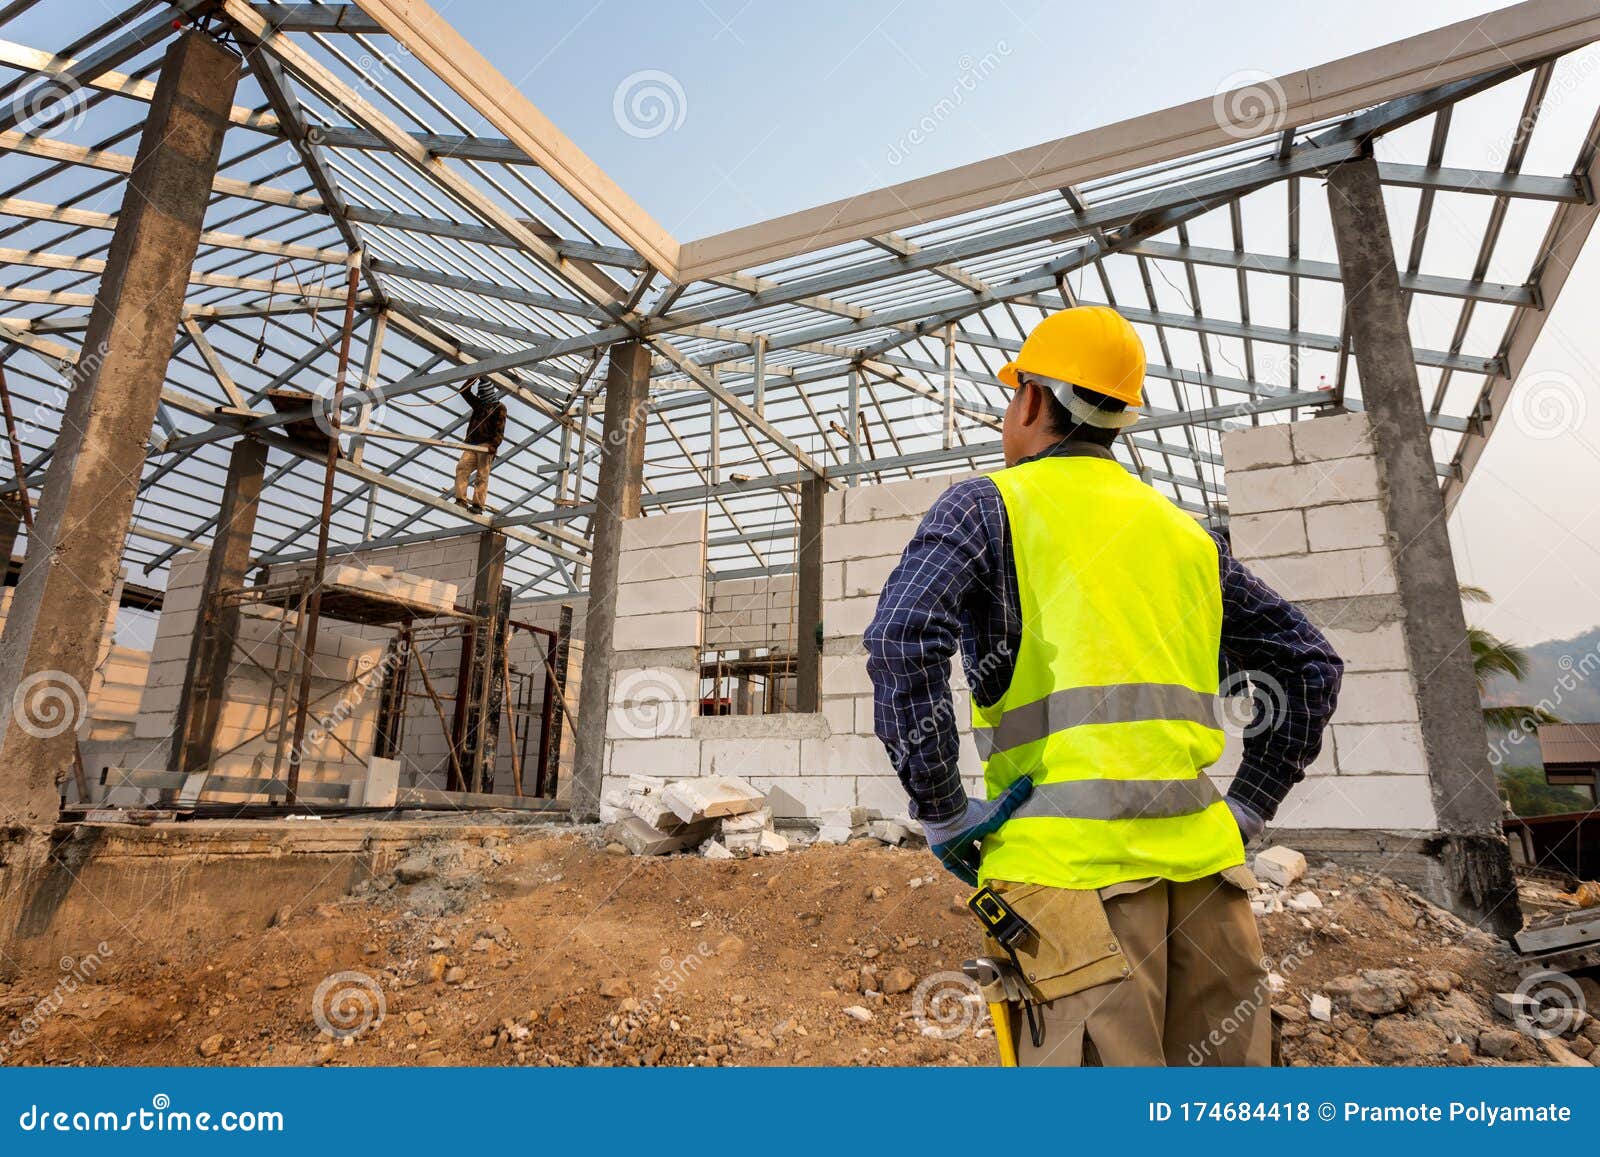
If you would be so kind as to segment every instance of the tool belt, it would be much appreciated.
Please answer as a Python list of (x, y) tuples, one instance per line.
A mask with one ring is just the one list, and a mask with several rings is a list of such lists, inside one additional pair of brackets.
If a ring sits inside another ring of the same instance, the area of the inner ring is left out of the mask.
[[(1034, 1003), (1047, 1003), (1129, 975), (1131, 967), (1111, 927), (1100, 895), (1094, 890), (1078, 890), (992, 880), (968, 902), (985, 926), (985, 952), (1010, 956), (1029, 999)], [(1009, 911), (1023, 927), (1003, 928), (979, 909), (986, 902)]]

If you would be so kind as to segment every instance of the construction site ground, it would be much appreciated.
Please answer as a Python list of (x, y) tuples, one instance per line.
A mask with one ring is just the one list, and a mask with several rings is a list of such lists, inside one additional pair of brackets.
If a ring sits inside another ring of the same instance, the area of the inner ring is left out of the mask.
[[(985, 1013), (954, 975), (977, 946), (976, 924), (963, 906), (964, 890), (923, 850), (859, 841), (743, 860), (618, 855), (597, 830), (546, 828), (484, 847), (444, 837), (413, 852), (392, 872), (366, 880), (341, 902), (297, 906), (290, 896), (268, 926), (221, 927), (178, 950), (141, 948), (137, 925), (88, 981), (63, 997), (56, 969), (26, 970), (0, 985), (0, 1040), (8, 1065), (444, 1065), (509, 1064), (976, 1065), (995, 1061)], [(1492, 995), (1515, 988), (1520, 973), (1512, 951), (1383, 877), (1314, 865), (1283, 897), (1314, 893), (1321, 906), (1268, 912), (1261, 917), (1285, 1064), (1581, 1064), (1600, 1045), (1600, 1022), (1582, 1018), (1554, 1045), (1516, 1029), (1492, 1009)], [(1332, 1019), (1316, 1020), (1310, 1002), (1329, 994)], [(1578, 979), (1590, 1008), (1600, 1007), (1600, 986)], [(1548, 886), (1534, 904), (1561, 905)]]

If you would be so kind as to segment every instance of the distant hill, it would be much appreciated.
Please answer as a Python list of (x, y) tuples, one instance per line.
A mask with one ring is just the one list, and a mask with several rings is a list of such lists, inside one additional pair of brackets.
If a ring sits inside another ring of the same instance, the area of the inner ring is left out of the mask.
[(1600, 722), (1600, 625), (1572, 639), (1548, 641), (1525, 647), (1529, 661), (1527, 676), (1519, 682), (1501, 676), (1492, 681), (1484, 698), (1488, 705), (1513, 706), (1543, 705), (1567, 722)]

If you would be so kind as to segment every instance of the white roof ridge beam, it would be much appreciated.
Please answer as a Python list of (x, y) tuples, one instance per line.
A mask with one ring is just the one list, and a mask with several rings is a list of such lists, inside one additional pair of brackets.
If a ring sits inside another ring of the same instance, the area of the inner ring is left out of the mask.
[[(978, 162), (682, 244), (677, 280), (697, 280), (887, 233), (1189, 155), (1236, 141), (1241, 129), (1217, 114), (1227, 95), (1219, 94)], [(1446, 83), (1568, 52), (1600, 38), (1600, 9), (1590, 0), (1530, 0), (1250, 87), (1274, 104), (1261, 135), (1347, 114)]]

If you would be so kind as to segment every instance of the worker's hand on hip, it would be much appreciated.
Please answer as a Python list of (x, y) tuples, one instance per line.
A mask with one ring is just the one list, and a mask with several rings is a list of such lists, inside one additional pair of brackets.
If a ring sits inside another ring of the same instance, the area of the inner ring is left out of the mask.
[(1000, 828), (1032, 793), (1034, 785), (1030, 777), (1022, 776), (998, 799), (981, 802), (966, 800), (963, 811), (946, 820), (933, 823), (924, 821), (922, 825), (931, 850), (945, 868), (970, 885), (977, 885), (982, 839)]
[(1263, 817), (1248, 805), (1227, 796), (1225, 801), (1240, 831), (1242, 842), (1247, 846), (1259, 836), (1264, 829), (1265, 821)]

